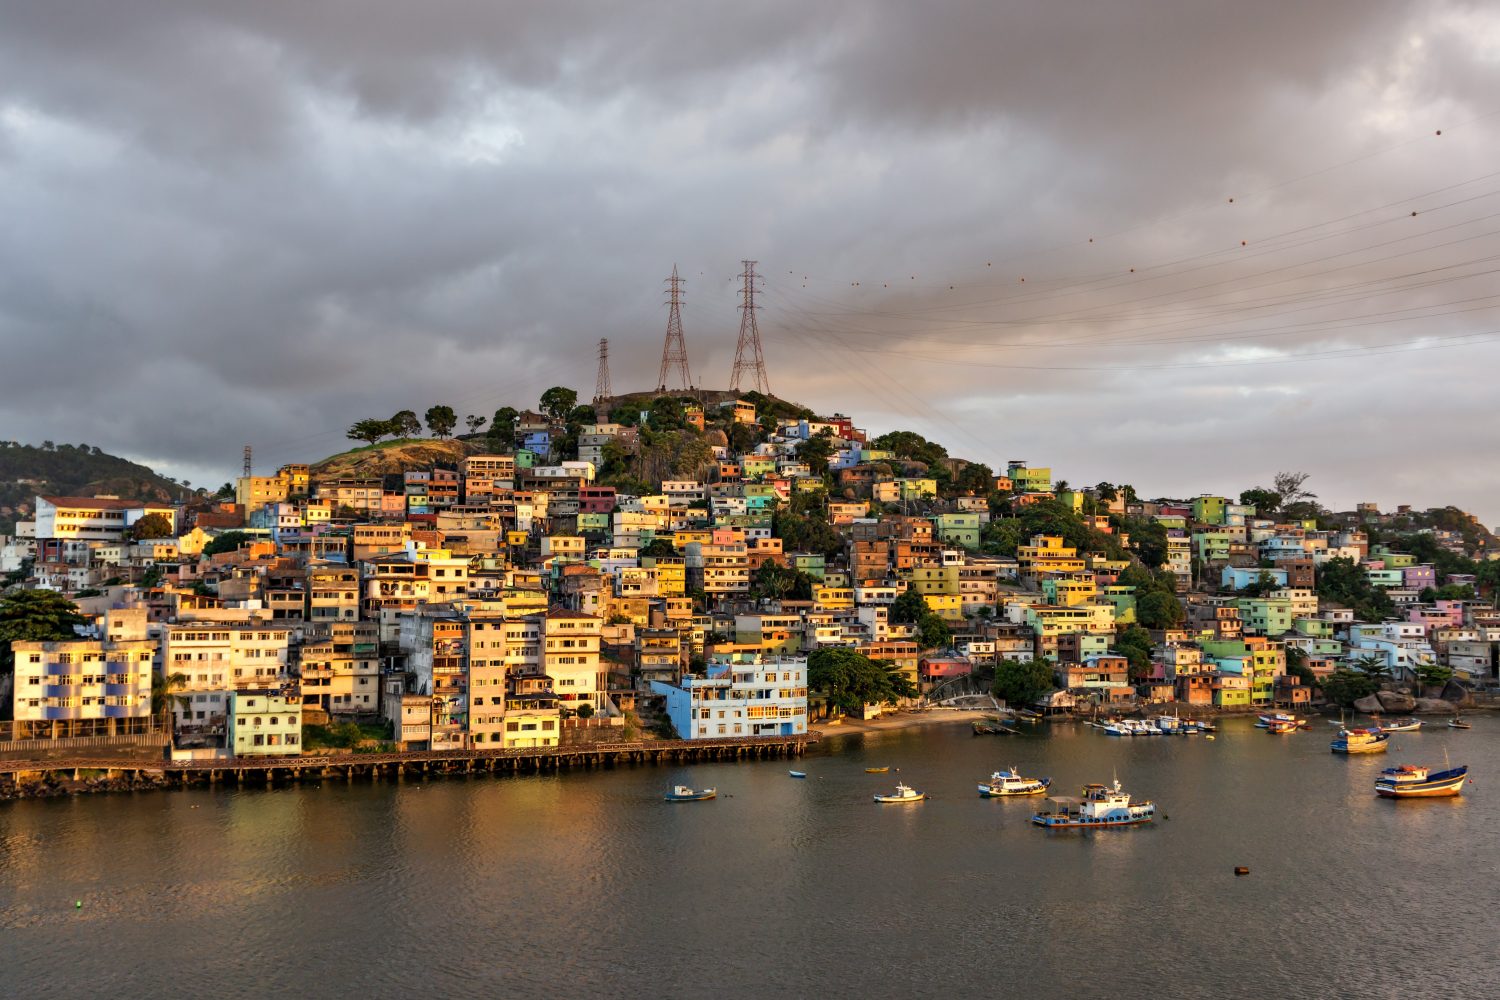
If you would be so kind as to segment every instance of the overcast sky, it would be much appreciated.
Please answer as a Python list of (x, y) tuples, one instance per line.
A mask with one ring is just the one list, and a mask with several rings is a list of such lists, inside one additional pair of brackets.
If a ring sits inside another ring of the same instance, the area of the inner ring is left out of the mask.
[(1500, 12), (1493, 4), (1341, 2), (805, 3), (208, 2), (112, 1), (104, 4), (0, 3), (0, 436), (94, 444), (207, 486), (236, 476), (244, 443), (255, 445), (258, 471), (339, 451), (352, 421), (446, 401), (462, 414), (530, 404), (552, 383), (593, 392), (597, 339), (609, 337), (616, 391), (655, 385), (665, 324), (662, 281), (675, 263), (687, 281), (684, 327), (696, 382), (725, 388), (735, 352), (739, 260), (754, 257), (765, 277), (759, 318), (772, 390), (824, 412), (847, 412), (873, 432), (912, 427), (992, 466), (1023, 457), (1075, 483), (1132, 482), (1145, 495), (1233, 494), (1295, 468), (1331, 506), (1456, 503), (1500, 523), (1500, 469), (1493, 460), (1500, 303)]

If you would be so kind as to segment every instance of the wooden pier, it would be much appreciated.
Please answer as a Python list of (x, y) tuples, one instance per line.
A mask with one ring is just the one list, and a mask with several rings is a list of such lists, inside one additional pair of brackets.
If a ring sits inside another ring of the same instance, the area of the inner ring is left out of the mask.
[(270, 786), (307, 781), (353, 780), (422, 780), (452, 776), (529, 774), (647, 764), (681, 764), (798, 757), (820, 738), (816, 732), (793, 736), (604, 743), (532, 749), (425, 751), (233, 758), (184, 761), (128, 761), (117, 759), (72, 758), (40, 761), (0, 761), (0, 799), (28, 797), (39, 787), (64, 788), (65, 792), (122, 789), (205, 787), (217, 785)]

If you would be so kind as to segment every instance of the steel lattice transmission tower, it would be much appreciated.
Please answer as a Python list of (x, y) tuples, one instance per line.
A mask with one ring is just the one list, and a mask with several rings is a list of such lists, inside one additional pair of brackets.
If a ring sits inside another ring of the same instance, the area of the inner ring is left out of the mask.
[(246, 479), (252, 476), (252, 446), (247, 444), (243, 450), (243, 474)]
[(759, 279), (754, 270), (757, 262), (752, 260), (742, 260), (744, 270), (740, 276), (743, 282), (742, 291), (742, 319), (730, 385), (731, 391), (737, 392), (746, 387), (741, 382), (748, 377), (751, 381), (750, 388), (767, 395), (771, 394), (758, 327), (755, 316), (756, 309), (755, 298), (756, 286)]
[(672, 274), (665, 282), (669, 287), (669, 315), (658, 382), (658, 391), (667, 391), (669, 374), (675, 370), (681, 381), (684, 391), (693, 388), (680, 315), (682, 300), (682, 285), (686, 283), (678, 275), (675, 263)]
[(601, 338), (598, 345), (598, 368), (594, 398), (595, 403), (612, 396), (611, 383), (608, 364), (608, 338)]

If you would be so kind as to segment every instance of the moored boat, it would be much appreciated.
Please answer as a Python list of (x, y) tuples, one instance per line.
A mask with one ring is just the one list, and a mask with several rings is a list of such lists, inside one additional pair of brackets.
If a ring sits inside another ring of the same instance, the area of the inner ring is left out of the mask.
[(877, 794), (873, 796), (875, 803), (902, 803), (922, 801), (926, 798), (925, 794), (917, 791), (899, 782), (894, 793), (886, 794)]
[(677, 785), (665, 797), (666, 801), (678, 802), (701, 801), (716, 798), (716, 788), (708, 788), (700, 790), (695, 790), (687, 786)]
[(1458, 729), (1472, 729), (1472, 724), (1460, 718), (1456, 717), (1449, 720), (1447, 724), (1449, 728)]
[(881, 766), (879, 767), (868, 767), (864, 769), (865, 773), (870, 774), (878, 774), (890, 772), (890, 766)]
[(1083, 787), (1083, 798), (1050, 797), (1046, 800), (1047, 808), (1031, 817), (1033, 824), (1048, 828), (1093, 828), (1136, 825), (1153, 822), (1156, 810), (1153, 802), (1132, 803), (1130, 794), (1123, 791), (1117, 778), (1111, 786), (1092, 784)]
[(1264, 727), (1267, 732), (1273, 734), (1288, 734), (1296, 731), (1299, 727), (1296, 722), (1288, 721), (1273, 721)]
[(1388, 734), (1379, 730), (1358, 728), (1350, 730), (1342, 730), (1329, 745), (1332, 752), (1346, 754), (1385, 752), (1388, 748), (1390, 738)]
[(1015, 718), (1020, 722), (1032, 724), (1040, 723), (1043, 717), (1041, 714), (1030, 709), (1019, 709), (1013, 713)]
[(1469, 771), (1467, 765), (1432, 773), (1428, 768), (1415, 765), (1403, 765), (1382, 770), (1375, 783), (1375, 791), (1379, 796), (1390, 798), (1445, 797), (1460, 795)]
[(1403, 718), (1384, 723), (1379, 726), (1381, 731), (1388, 732), (1402, 732), (1419, 730), (1423, 724), (1421, 721), (1414, 718)]
[(982, 782), (978, 785), (978, 792), (985, 797), (1000, 797), (1042, 794), (1050, 785), (1051, 778), (1026, 778), (1013, 769), (993, 772), (988, 781)]
[(788, 775), (793, 778), (801, 779), (805, 779), (807, 776), (806, 772), (794, 770), (789, 770)]

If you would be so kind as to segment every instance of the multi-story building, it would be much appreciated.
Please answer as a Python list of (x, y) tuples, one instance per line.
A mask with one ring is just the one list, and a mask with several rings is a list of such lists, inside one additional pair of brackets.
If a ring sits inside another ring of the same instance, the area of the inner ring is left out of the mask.
[(652, 682), (652, 689), (666, 699), (666, 711), (681, 738), (690, 739), (791, 735), (807, 732), (807, 662), (805, 657), (772, 657), (739, 654), (710, 660), (701, 674), (685, 676), (679, 683)]
[(307, 567), (305, 578), (306, 604), (304, 620), (316, 624), (338, 621), (354, 621), (359, 617), (360, 603), (360, 574), (357, 568), (341, 564), (326, 563)]
[(142, 518), (150, 514), (163, 515), (176, 529), (176, 508), (171, 505), (107, 497), (36, 496), (34, 513), (35, 538), (39, 540), (89, 541), (118, 542), (124, 539), (129, 528)]
[(303, 706), (320, 708), (332, 715), (368, 715), (380, 711), (378, 640), (378, 627), (375, 622), (334, 620), (308, 624), (305, 643), (299, 649), (298, 671)]
[(14, 657), (13, 718), (16, 739), (48, 739), (141, 734), (151, 731), (151, 681), (156, 644), (146, 636), (145, 610), (107, 612), (103, 621), (103, 638), (53, 641), (18, 641), (11, 644)]
[(279, 688), (287, 678), (289, 628), (279, 623), (259, 621), (201, 621), (164, 626), (162, 633), (162, 670), (166, 676), (181, 674), (184, 680), (179, 692), (189, 701), (172, 706), (177, 728), (211, 730), (223, 726), (228, 710), (229, 695), (236, 690)]
[(299, 755), (301, 750), (302, 705), (297, 699), (276, 689), (233, 691), (228, 700), (226, 747), (234, 756), (268, 756)]

